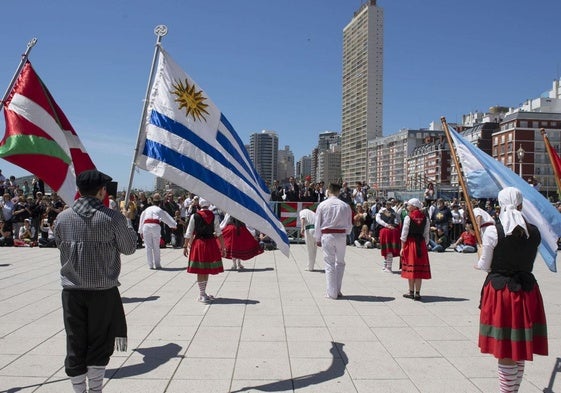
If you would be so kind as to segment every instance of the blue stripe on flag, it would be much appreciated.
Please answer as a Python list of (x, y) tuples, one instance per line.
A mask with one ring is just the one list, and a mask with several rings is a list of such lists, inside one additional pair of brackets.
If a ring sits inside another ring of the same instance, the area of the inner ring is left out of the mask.
[(218, 151), (211, 145), (183, 124), (172, 119), (154, 110), (152, 110), (150, 118), (150, 123), (188, 141), (201, 151), (210, 156), (217, 162), (233, 172), (260, 195), (263, 196), (257, 189), (254, 184), (254, 181), (247, 179), (247, 176), (241, 172), (223, 154)]
[[(224, 195), (255, 213), (261, 216), (270, 223), (272, 227), (282, 239), (288, 243), (288, 237), (286, 233), (277, 228), (274, 222), (268, 218), (268, 212), (265, 212), (261, 205), (224, 179), (202, 165), (198, 162), (166, 146), (154, 141), (147, 139), (142, 154), (150, 158), (160, 161), (202, 181), (219, 193)], [(266, 206), (270, 207), (267, 202)], [(179, 123), (173, 122), (179, 125)]]
[[(224, 115), (221, 113), (220, 121), (229, 132), (231, 137), (235, 140), (239, 147), (239, 150), (231, 144), (228, 138), (219, 130), (217, 136), (217, 141), (240, 163), (252, 162), (243, 143), (236, 132), (233, 127)], [(257, 181), (259, 185), (265, 193), (269, 194), (271, 192), (261, 177), (257, 173), (252, 166), (248, 168), (244, 163), (244, 167), (246, 168), (247, 172), (252, 174), (255, 181)], [(245, 160), (240, 157), (238, 151), (241, 151), (244, 155)]]

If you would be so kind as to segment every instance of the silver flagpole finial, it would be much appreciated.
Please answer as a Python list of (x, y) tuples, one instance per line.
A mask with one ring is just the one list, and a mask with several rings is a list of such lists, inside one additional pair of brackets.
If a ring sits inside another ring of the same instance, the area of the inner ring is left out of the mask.
[(28, 42), (27, 47), (30, 48), (34, 46), (37, 42), (37, 38), (35, 37), (33, 38)]
[(154, 34), (158, 36), (158, 37), (162, 37), (166, 35), (167, 35), (168, 30), (166, 25), (157, 25), (154, 30)]

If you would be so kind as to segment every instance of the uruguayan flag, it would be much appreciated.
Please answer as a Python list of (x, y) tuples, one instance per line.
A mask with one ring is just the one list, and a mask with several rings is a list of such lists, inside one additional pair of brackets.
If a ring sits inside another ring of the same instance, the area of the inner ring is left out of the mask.
[(159, 60), (151, 91), (144, 130), (141, 130), (139, 147), (135, 160), (135, 165), (170, 181), (208, 200), (220, 209), (272, 238), (283, 253), (289, 256), (289, 242), (285, 229), (269, 206), (270, 191), (256, 171), (241, 140), (232, 126), (203, 90), (178, 66), (164, 50), (160, 49)]
[(561, 215), (547, 199), (518, 175), (498, 161), (488, 155), (465, 139), (449, 125), (449, 130), (459, 158), (467, 185), (469, 196), (476, 198), (497, 198), (498, 192), (505, 187), (515, 187), (522, 192), (524, 199), (522, 213), (526, 220), (539, 228), (542, 239), (539, 249), (540, 254), (551, 271), (556, 272), (557, 241), (561, 234)]

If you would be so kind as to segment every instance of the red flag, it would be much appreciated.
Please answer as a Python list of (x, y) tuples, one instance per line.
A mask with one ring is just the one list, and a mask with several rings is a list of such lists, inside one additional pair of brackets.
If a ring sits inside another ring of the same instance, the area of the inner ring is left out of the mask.
[(6, 128), (6, 132), (0, 144), (0, 156), (8, 161), (25, 169), (41, 179), (60, 195), (67, 204), (71, 204), (76, 195), (76, 174), (95, 167), (72, 126), (28, 61), (25, 65), (5, 103), (4, 112)]

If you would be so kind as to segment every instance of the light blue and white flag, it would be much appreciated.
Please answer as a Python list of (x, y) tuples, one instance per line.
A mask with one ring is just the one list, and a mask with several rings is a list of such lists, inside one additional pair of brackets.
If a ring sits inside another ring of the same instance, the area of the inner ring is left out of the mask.
[(476, 147), (464, 138), (450, 126), (448, 126), (457, 154), (462, 166), (462, 170), (467, 183), (468, 192), (471, 197), (478, 198), (497, 198), (499, 191), (506, 187), (515, 187), (522, 192), (524, 199), (522, 213), (526, 220), (539, 228), (541, 235), (542, 241), (539, 247), (539, 252), (550, 270), (556, 272), (557, 241), (561, 234), (561, 215), (553, 205), (541, 194), (518, 175), (504, 165)]
[(247, 151), (233, 127), (202, 89), (178, 66), (164, 50), (160, 49), (159, 59), (147, 109), (146, 122), (139, 138), (139, 147), (135, 161), (135, 165), (172, 182), (206, 199), (223, 211), (267, 235), (277, 243), (277, 247), (287, 256), (289, 255), (289, 241), (285, 229), (269, 206), (270, 191), (256, 171)]

